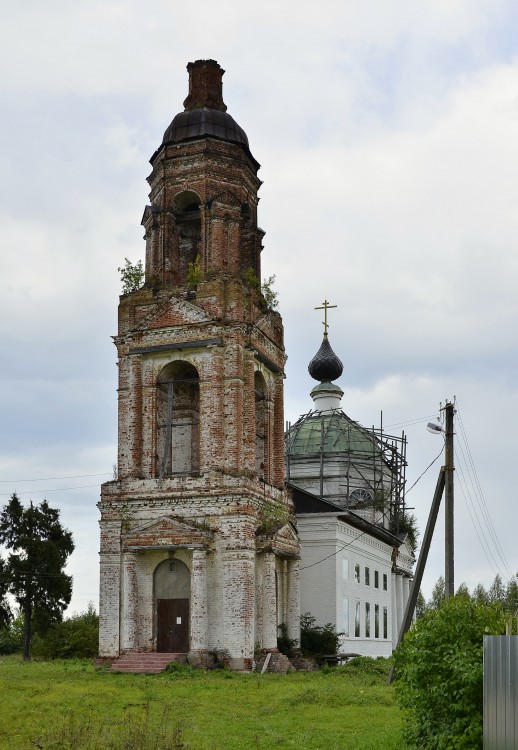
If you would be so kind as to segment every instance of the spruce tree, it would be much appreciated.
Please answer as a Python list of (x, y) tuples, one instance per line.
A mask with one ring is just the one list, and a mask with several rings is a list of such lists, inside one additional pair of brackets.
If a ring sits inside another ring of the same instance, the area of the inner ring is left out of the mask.
[(14, 596), (24, 616), (24, 635), (23, 658), (29, 659), (33, 625), (42, 632), (53, 622), (61, 621), (64, 610), (71, 600), (73, 578), (64, 572), (67, 559), (74, 549), (72, 534), (62, 526), (59, 520), (59, 510), (51, 508), (45, 499), (38, 505), (23, 506), (14, 493), (0, 515), (0, 542), (10, 551), (3, 565), (3, 575), (7, 592)]
[(488, 591), (488, 595), (490, 603), (499, 603), (505, 606), (506, 600), (506, 589), (499, 574), (497, 574), (494, 579)]

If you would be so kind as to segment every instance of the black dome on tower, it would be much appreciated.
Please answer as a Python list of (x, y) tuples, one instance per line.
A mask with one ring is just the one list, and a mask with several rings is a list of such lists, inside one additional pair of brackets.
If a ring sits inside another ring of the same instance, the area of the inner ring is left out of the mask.
[(222, 85), (222, 77), (225, 72), (215, 60), (196, 60), (188, 64), (187, 68), (189, 73), (189, 93), (184, 102), (184, 111), (176, 115), (164, 133), (162, 147), (169, 144), (176, 144), (205, 137), (210, 137), (240, 145), (258, 169), (259, 165), (250, 152), (248, 139), (245, 132), (227, 111), (223, 98)]
[(325, 336), (318, 351), (308, 365), (308, 370), (311, 377), (316, 380), (322, 382), (329, 382), (339, 378), (343, 371), (343, 365), (341, 361), (337, 356), (332, 349), (327, 336)]

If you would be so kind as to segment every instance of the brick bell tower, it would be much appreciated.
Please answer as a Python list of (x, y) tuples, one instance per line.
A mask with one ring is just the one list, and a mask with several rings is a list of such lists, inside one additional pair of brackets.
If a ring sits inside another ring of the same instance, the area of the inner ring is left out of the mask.
[(120, 297), (117, 345), (119, 376), (118, 478), (101, 486), (100, 605), (100, 656), (112, 658), (128, 652), (161, 652), (188, 655), (190, 662), (206, 664), (212, 652), (223, 653), (234, 669), (250, 668), (256, 643), (265, 651), (275, 651), (279, 624), (285, 623), (291, 638), (299, 638), (299, 544), (293, 521), (293, 510), (284, 488), (283, 415), (283, 374), (285, 358), (281, 315), (268, 307), (260, 291), (262, 234), (257, 224), (258, 163), (251, 154), (246, 133), (226, 111), (222, 93), (222, 68), (212, 59), (189, 63), (189, 92), (182, 111), (165, 131), (163, 141), (151, 158), (150, 201), (142, 216), (146, 242), (145, 283), (140, 289)]

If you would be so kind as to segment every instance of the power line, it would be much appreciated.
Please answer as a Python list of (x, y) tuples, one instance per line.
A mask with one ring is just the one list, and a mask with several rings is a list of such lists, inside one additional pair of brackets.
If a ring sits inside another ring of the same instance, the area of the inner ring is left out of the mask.
[(431, 415), (415, 418), (400, 422), (384, 425), (384, 429), (390, 429), (396, 427), (410, 426), (416, 424), (422, 423), (430, 419), (435, 419), (437, 414)]
[[(461, 441), (458, 442), (462, 453), (462, 441), (464, 442), (467, 457), (466, 466), (469, 473), (474, 496), (479, 506), (482, 516), (486, 523), (488, 532), (497, 553), (507, 573), (504, 577), (514, 578), (514, 576), (508, 562), (499, 540), (487, 506), (482, 488), (477, 474), (475, 465), (460, 412), (458, 402), (456, 402), (458, 417), (458, 423), (460, 427)], [(498, 569), (501, 566), (497, 565)]]
[(409, 489), (405, 491), (405, 498), (408, 494), (415, 486), (431, 467), (442, 455), (444, 450), (444, 445), (440, 452), (432, 461), (415, 481), (410, 487)]
[[(40, 490), (31, 490), (19, 492), (15, 492), (14, 494), (21, 495), (28, 495), (40, 493), (49, 493), (61, 491), (69, 491), (87, 488), (100, 487), (99, 483), (92, 485), (87, 485), (72, 487), (56, 488)], [(13, 493), (0, 493), (0, 496), (12, 496)]]
[(113, 472), (104, 472), (97, 474), (77, 475), (57, 477), (38, 478), (32, 479), (3, 480), (0, 480), (0, 483), (9, 483), (14, 484), (22, 482), (50, 481), (54, 481), (63, 479), (84, 478), (99, 476), (104, 476), (111, 475)]
[[(463, 496), (469, 516), (480, 544), (488, 563), (494, 574), (500, 572), (498, 563), (495, 559), (487, 540), (484, 535), (483, 528), (481, 523), (475, 506), (469, 495), (466, 484), (462, 467), (460, 463), (456, 461), (456, 468), (459, 472), (458, 477), (459, 479), (458, 484)], [(490, 560), (490, 555), (493, 561)]]
[(319, 564), (332, 557), (337, 555), (337, 554), (353, 544), (356, 541), (366, 534), (366, 531), (360, 534), (348, 543), (333, 553), (322, 559), (309, 565), (300, 568), (300, 571), (310, 568)]

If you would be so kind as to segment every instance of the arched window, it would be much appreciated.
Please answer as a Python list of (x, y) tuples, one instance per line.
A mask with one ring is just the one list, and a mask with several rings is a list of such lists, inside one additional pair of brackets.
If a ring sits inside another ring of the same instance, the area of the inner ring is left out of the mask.
[(241, 219), (240, 226), (241, 232), (240, 243), (241, 247), (240, 258), (241, 272), (245, 273), (251, 269), (259, 280), (261, 274), (259, 256), (257, 245), (257, 233), (253, 218), (252, 212), (248, 204), (243, 204), (241, 208)]
[(268, 436), (267, 425), (266, 384), (264, 378), (261, 373), (256, 372), (254, 378), (255, 402), (255, 424), (256, 446), (256, 469), (257, 473), (260, 478), (267, 479), (267, 440)]
[(199, 255), (200, 250), (201, 230), (200, 199), (198, 195), (192, 191), (185, 191), (176, 195), (174, 199), (174, 213), (177, 230), (178, 252), (178, 283), (184, 283), (187, 279), (189, 264), (194, 263)]
[(181, 473), (195, 472), (199, 470), (199, 377), (196, 368), (188, 362), (178, 361), (169, 364), (162, 369), (157, 379), (157, 469), (156, 474), (160, 477)]

